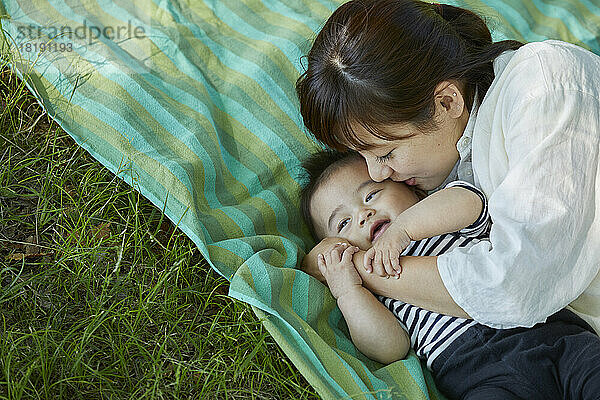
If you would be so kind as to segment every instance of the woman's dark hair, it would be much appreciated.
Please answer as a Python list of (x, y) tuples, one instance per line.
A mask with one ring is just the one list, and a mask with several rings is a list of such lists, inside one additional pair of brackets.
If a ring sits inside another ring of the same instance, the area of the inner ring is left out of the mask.
[(308, 182), (302, 189), (300, 195), (300, 206), (302, 215), (306, 223), (313, 238), (316, 240), (320, 239), (315, 231), (310, 209), (310, 203), (314, 194), (321, 184), (325, 181), (336, 171), (341, 167), (345, 166), (358, 160), (362, 160), (360, 154), (351, 151), (343, 152), (325, 150), (313, 154), (301, 164), (306, 175)]
[(493, 60), (505, 50), (516, 49), (523, 44), (516, 41), (492, 42), (491, 34), (483, 19), (471, 11), (449, 5), (431, 4), (415, 0), (353, 0), (340, 6), (330, 17), (316, 38), (308, 56), (307, 70), (301, 75), (296, 84), (302, 115), (307, 128), (317, 139), (331, 147), (341, 150), (349, 146), (358, 149), (370, 148), (368, 143), (356, 136), (351, 125), (360, 124), (370, 133), (382, 139), (391, 140), (396, 139), (380, 129), (386, 125), (410, 122), (423, 131), (434, 126), (434, 94), (436, 86), (442, 81), (455, 80), (461, 84), (467, 108), (471, 109), (476, 89), (481, 100), (494, 80)]

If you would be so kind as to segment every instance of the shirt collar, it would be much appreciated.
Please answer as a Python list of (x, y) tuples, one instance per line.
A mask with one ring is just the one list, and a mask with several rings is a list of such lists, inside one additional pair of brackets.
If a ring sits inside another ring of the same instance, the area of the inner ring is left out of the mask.
[(457, 142), (456, 146), (459, 153), (459, 160), (457, 164), (463, 161), (471, 161), (472, 139), (474, 129), (475, 121), (476, 121), (479, 108), (479, 104), (478, 93), (476, 89), (473, 101), (472, 109), (471, 109), (468, 121), (463, 133)]

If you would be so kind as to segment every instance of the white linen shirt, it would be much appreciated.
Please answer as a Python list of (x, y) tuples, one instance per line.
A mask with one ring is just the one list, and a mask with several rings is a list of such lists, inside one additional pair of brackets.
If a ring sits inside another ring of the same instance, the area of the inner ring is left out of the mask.
[(460, 249), (438, 256), (438, 268), (445, 286), (456, 303), (478, 322), (495, 328), (530, 327), (571, 303), (572, 309), (600, 332), (600, 174), (599, 162), (600, 142), (600, 57), (580, 47), (559, 41), (546, 41), (524, 45), (518, 50), (505, 52), (494, 61), (495, 79), (479, 106), (474, 108), (462, 137), (457, 143), (460, 159), (454, 171), (458, 178), (468, 181), (468, 163), (472, 163), (473, 181), (488, 197), (492, 225), (489, 242), (481, 242), (468, 249)]

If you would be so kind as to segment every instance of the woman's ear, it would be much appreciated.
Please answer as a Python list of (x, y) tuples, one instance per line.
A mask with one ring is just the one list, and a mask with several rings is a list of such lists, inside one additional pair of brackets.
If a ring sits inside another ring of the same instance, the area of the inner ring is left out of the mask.
[(435, 102), (436, 114), (443, 113), (447, 113), (450, 118), (460, 118), (465, 110), (465, 102), (462, 93), (455, 82), (443, 81), (436, 86), (435, 95)]

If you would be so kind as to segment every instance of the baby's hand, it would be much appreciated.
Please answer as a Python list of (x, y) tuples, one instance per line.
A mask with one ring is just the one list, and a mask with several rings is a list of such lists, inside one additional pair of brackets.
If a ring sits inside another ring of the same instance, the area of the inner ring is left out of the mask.
[(333, 297), (336, 299), (345, 294), (352, 292), (354, 289), (362, 287), (362, 279), (356, 270), (352, 260), (353, 254), (359, 250), (357, 247), (342, 244), (334, 246), (330, 251), (318, 255), (318, 267), (321, 273), (325, 278)]
[(341, 238), (331, 237), (326, 237), (319, 242), (304, 258), (302, 262), (302, 270), (316, 278), (322, 282), (326, 284), (327, 283), (325, 277), (321, 273), (318, 267), (318, 258), (319, 254), (323, 254), (326, 252), (330, 252), (335, 246), (344, 242), (347, 246), (351, 246), (347, 241)]
[(411, 239), (402, 224), (392, 223), (383, 234), (364, 255), (364, 264), (367, 272), (375, 272), (378, 276), (386, 277), (393, 276), (398, 278), (402, 270), (399, 259), (402, 252), (410, 243)]

